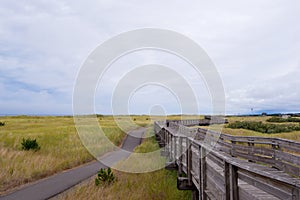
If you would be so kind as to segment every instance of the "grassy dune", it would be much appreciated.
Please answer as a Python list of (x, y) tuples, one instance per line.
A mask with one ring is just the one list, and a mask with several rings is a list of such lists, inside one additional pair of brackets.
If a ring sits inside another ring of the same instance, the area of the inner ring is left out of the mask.
[[(0, 194), (7, 190), (11, 189), (22, 184), (36, 180), (53, 174), (79, 165), (85, 163), (94, 159), (85, 148), (82, 144), (76, 131), (72, 117), (42, 117), (20, 116), (14, 117), (0, 117), (0, 122), (5, 122), (5, 126), (0, 126)], [(107, 136), (115, 145), (120, 145), (126, 134), (118, 128), (114, 121), (113, 117), (106, 116), (97, 118)], [(35, 138), (41, 147), (40, 151), (22, 151), (21, 146), (21, 142), (23, 138)], [(149, 123), (146, 117), (136, 117), (136, 124), (145, 126)], [(125, 130), (137, 128), (132, 126), (125, 126)], [(101, 152), (107, 150), (103, 144)]]

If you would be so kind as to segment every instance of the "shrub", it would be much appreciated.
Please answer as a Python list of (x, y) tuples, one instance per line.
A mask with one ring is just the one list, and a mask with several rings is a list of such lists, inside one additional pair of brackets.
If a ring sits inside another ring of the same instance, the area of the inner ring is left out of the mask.
[(280, 124), (282, 125), (274, 124), (266, 124), (261, 122), (245, 121), (235, 121), (237, 122), (231, 123), (228, 125), (227, 126), (228, 128), (237, 129), (246, 129), (268, 134), (275, 133), (287, 132), (298, 131), (300, 130), (300, 125), (290, 125)]
[(270, 122), (275, 122), (279, 123), (290, 122), (300, 122), (300, 118), (295, 118), (291, 117), (285, 118), (277, 117), (273, 117), (268, 119), (265, 121)]
[(0, 122), (0, 126), (4, 126), (5, 124), (5, 122)]
[(115, 180), (115, 176), (111, 170), (110, 168), (105, 169), (101, 168), (98, 172), (97, 176), (95, 180), (95, 185), (97, 186), (101, 184), (110, 184), (114, 182)]
[(37, 139), (29, 139), (31, 138), (25, 139), (23, 138), (21, 145), (22, 145), (22, 149), (25, 150), (34, 150), (36, 151), (40, 149), (40, 147), (36, 140)]

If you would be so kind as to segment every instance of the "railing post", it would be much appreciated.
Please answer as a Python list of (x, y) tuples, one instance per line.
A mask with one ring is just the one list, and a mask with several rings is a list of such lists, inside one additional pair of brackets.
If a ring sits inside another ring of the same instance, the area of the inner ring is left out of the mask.
[(200, 164), (201, 168), (201, 182), (200, 180), (201, 188), (201, 192), (202, 194), (201, 193), (202, 200), (207, 200), (207, 196), (205, 191), (206, 189), (206, 180), (207, 182), (206, 177), (206, 151), (204, 147), (202, 145), (201, 150), (200, 158), (201, 160)]
[(165, 141), (163, 141), (166, 147), (166, 129), (163, 129), (163, 140)]
[(165, 136), (165, 145), (166, 159), (170, 158), (169, 157), (169, 143), (168, 139), (169, 137), (168, 132), (165, 128), (165, 134), (164, 132)]
[(191, 142), (188, 137), (186, 137), (187, 151), (187, 157), (186, 155), (187, 161), (187, 169), (188, 185), (191, 186), (192, 184), (192, 176), (191, 172), (192, 168), (192, 157), (191, 146)]
[(177, 148), (177, 138), (179, 137), (175, 136), (174, 137), (174, 161), (175, 165), (178, 158), (177, 153), (178, 155)]
[(192, 193), (192, 200), (199, 200), (199, 191), (196, 189), (197, 190), (193, 190)]
[(168, 143), (169, 153), (168, 160), (171, 161), (172, 159), (172, 134), (170, 133), (168, 133)]
[(238, 168), (237, 167), (230, 164), (229, 168), (230, 172), (230, 176), (231, 190), (231, 195), (233, 200), (239, 200), (238, 189), (238, 171), (237, 173)]
[(277, 168), (276, 167), (276, 152), (279, 148), (275, 141), (272, 141), (272, 148), (274, 153), (273, 154), (272, 158), (274, 163), (273, 162), (273, 167)]
[[(248, 144), (249, 148), (248, 155), (252, 155), (252, 152), (250, 152), (250, 146), (251, 148), (252, 146), (251, 151), (254, 146), (254, 141), (250, 139), (248, 139)], [(250, 159), (247, 161), (252, 162), (256, 162)]]
[(173, 155), (174, 157), (173, 152), (173, 136), (174, 135), (170, 134), (170, 142), (169, 140), (170, 150), (169, 161), (172, 162), (173, 160)]
[(232, 140), (231, 141), (232, 145), (231, 152), (231, 156), (234, 157), (235, 157), (235, 147), (236, 141)]
[(292, 200), (298, 200), (300, 197), (300, 190), (296, 188), (295, 187), (292, 191)]
[(224, 174), (225, 182), (224, 180), (225, 184), (225, 198), (226, 200), (230, 200), (231, 191), (230, 190), (230, 167), (229, 162), (228, 164), (225, 160), (224, 165)]
[(202, 160), (201, 155), (201, 147), (199, 144), (198, 148), (199, 156), (198, 160), (199, 164), (199, 175), (198, 173), (199, 177), (198, 176), (199, 184), (198, 182), (199, 186), (199, 200), (202, 200), (202, 194), (204, 190), (203, 189), (201, 185), (201, 176), (202, 178), (201, 174), (201, 170), (202, 172), (201, 167)]
[(183, 152), (182, 147), (182, 141), (183, 141), (181, 136), (179, 136), (179, 151), (178, 166), (178, 177), (181, 177), (183, 173), (182, 166), (182, 156)]

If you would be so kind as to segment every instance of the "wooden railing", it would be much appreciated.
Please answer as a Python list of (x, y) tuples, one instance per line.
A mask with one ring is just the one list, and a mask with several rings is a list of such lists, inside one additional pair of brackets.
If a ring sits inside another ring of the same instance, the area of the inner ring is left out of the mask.
[[(188, 122), (179, 121), (155, 122), (154, 127), (155, 132), (161, 146), (165, 146), (162, 154), (166, 155), (168, 163), (168, 167), (178, 170), (178, 188), (193, 190), (193, 198), (196, 199), (284, 199), (300, 199), (300, 181), (299, 177), (300, 159), (300, 143), (288, 140), (276, 138), (232, 136), (215, 132), (200, 128), (189, 128), (183, 125), (190, 126), (200, 124), (196, 119), (195, 124)], [(217, 141), (212, 143), (209, 141)]]

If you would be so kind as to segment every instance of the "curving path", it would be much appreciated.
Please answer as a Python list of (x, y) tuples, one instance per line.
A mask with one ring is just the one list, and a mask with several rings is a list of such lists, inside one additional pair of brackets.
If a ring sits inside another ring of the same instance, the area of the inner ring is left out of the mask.
[(0, 197), (0, 200), (35, 200), (48, 199), (57, 195), (85, 180), (96, 174), (100, 168), (106, 168), (123, 159), (125, 159), (133, 152), (134, 148), (140, 144), (144, 134), (147, 129), (145, 128), (141, 128), (136, 130), (129, 132), (124, 141), (121, 149), (111, 152), (102, 157), (100, 161), (95, 161), (85, 165), (60, 173), (38, 181), (32, 184), (27, 185), (9, 194)]

